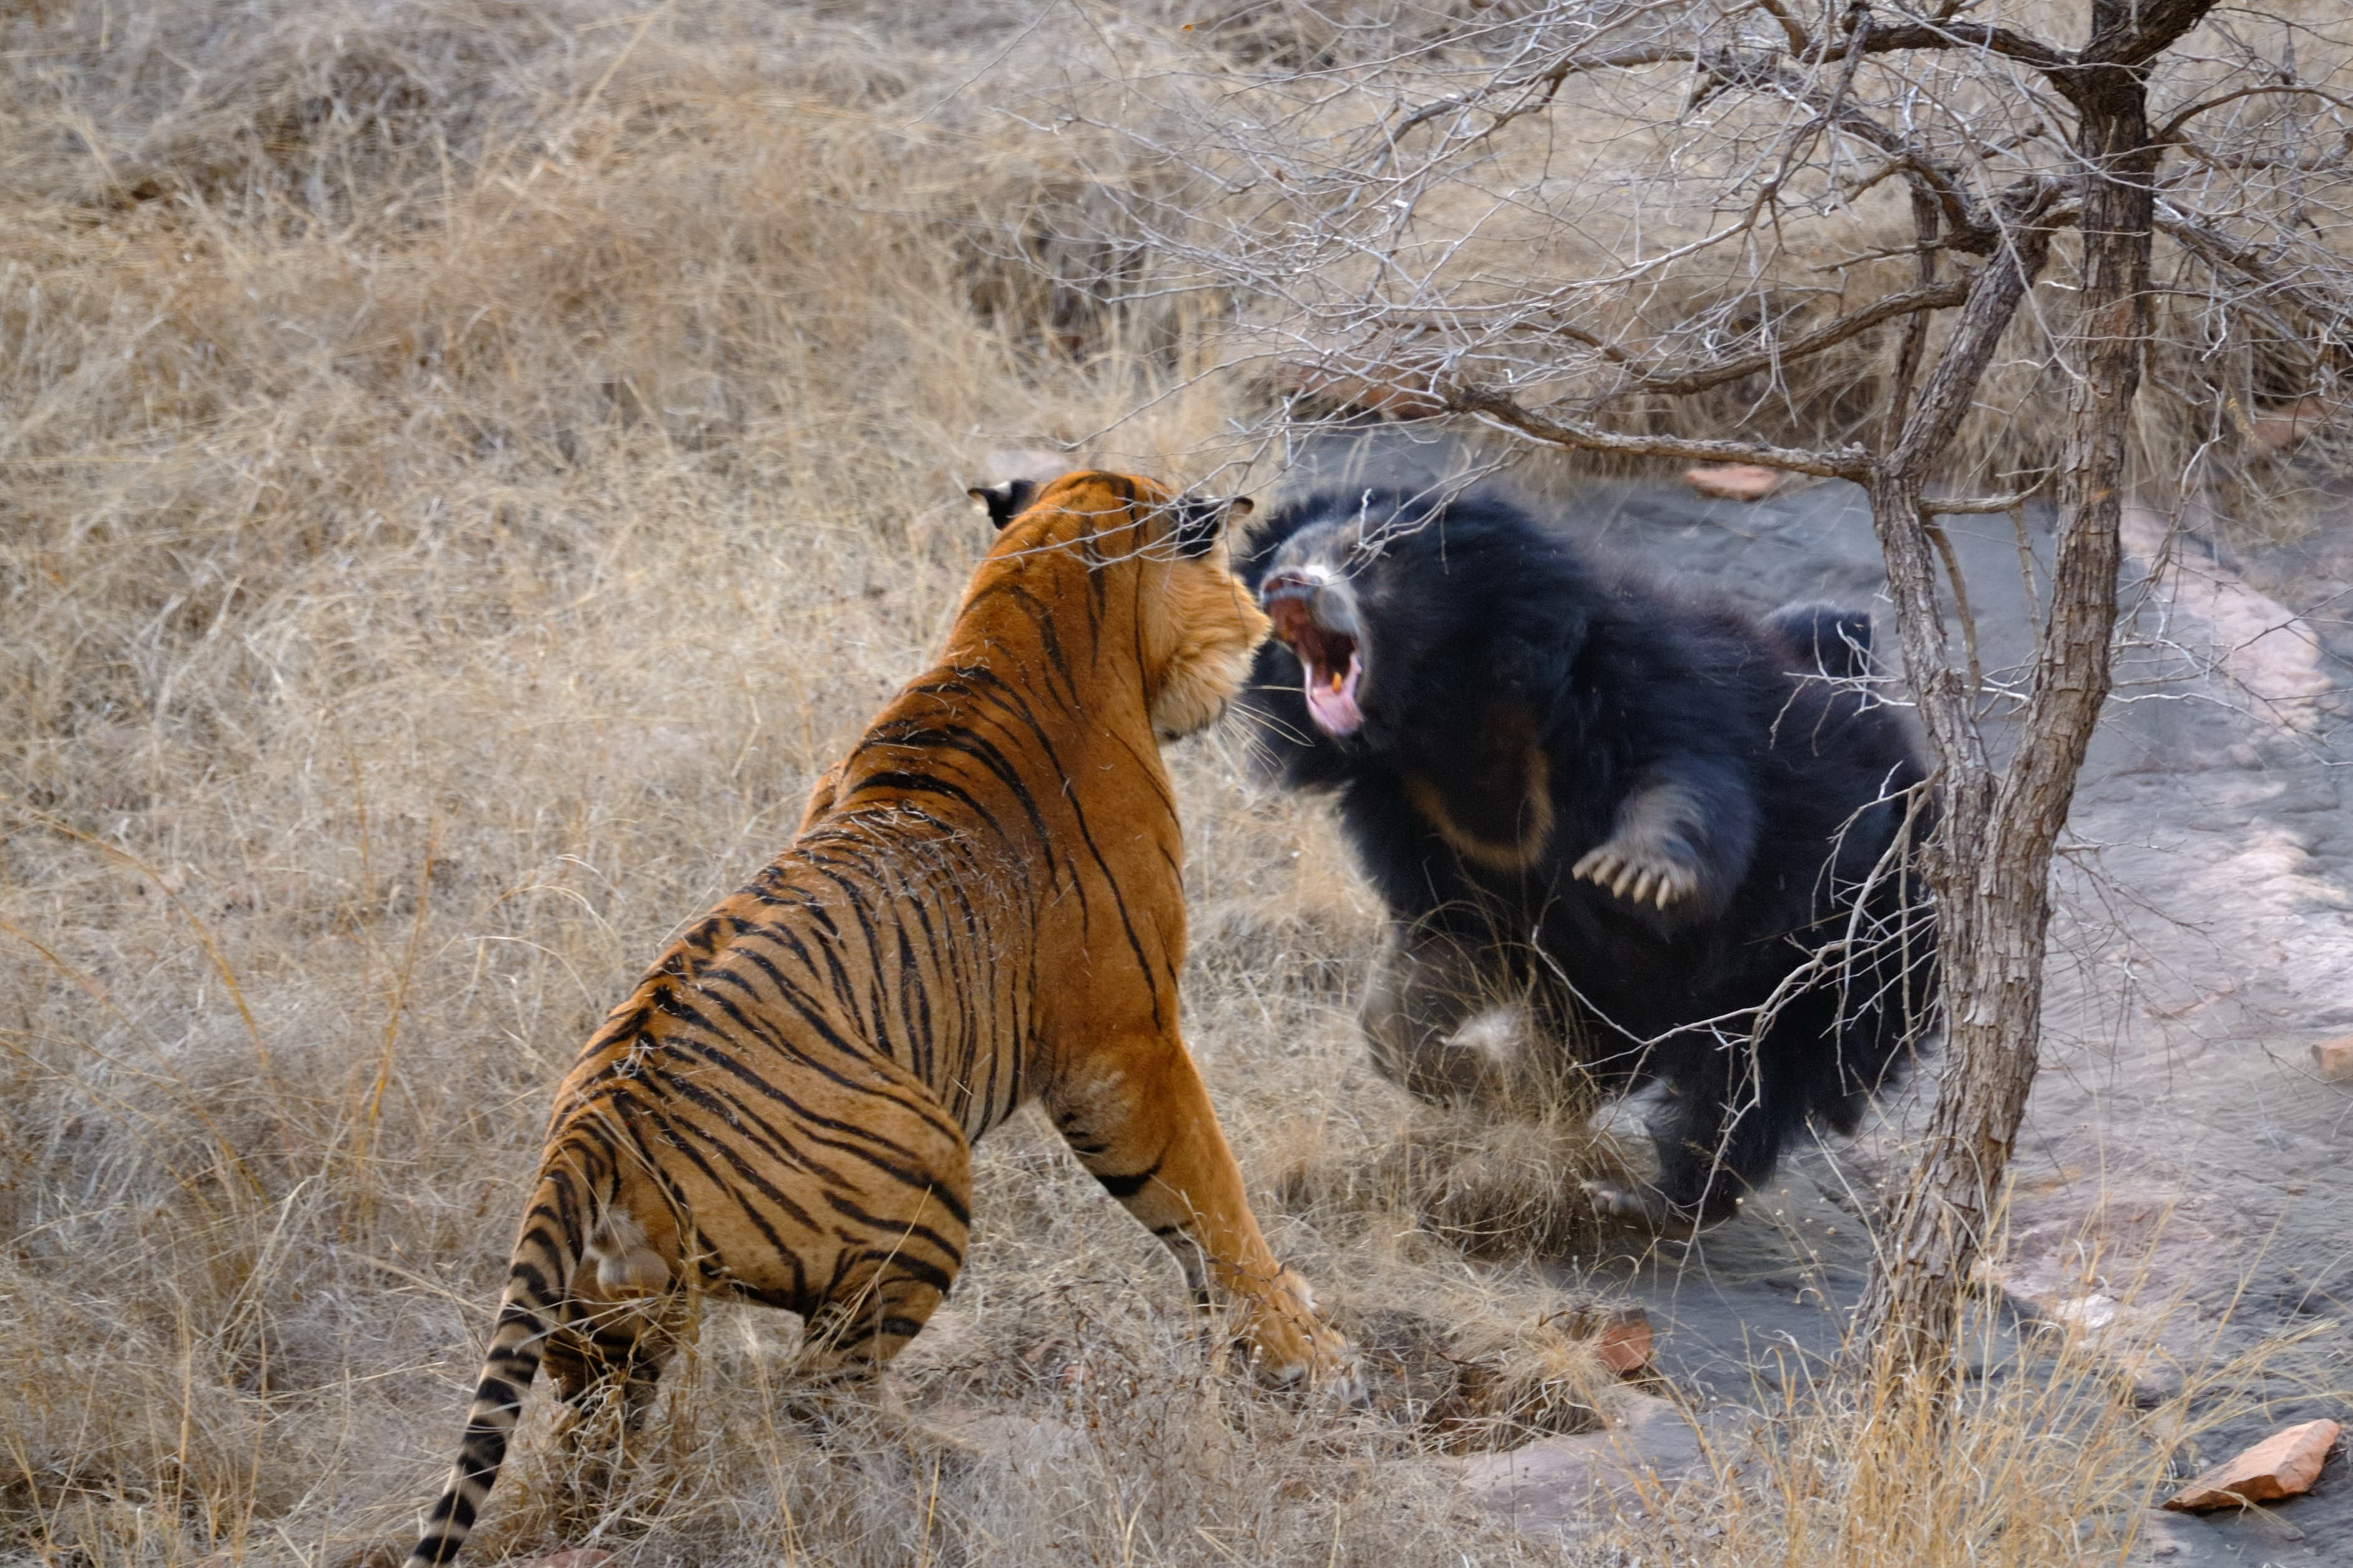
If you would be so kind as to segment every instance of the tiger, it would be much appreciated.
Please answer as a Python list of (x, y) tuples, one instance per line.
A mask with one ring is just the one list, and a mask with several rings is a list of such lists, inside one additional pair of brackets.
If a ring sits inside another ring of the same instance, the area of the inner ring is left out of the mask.
[(1225, 1297), (1253, 1371), (1267, 1384), (1360, 1391), (1357, 1355), (1270, 1249), (1178, 1025), (1177, 977), (1187, 946), (1180, 825), (1159, 745), (1216, 721), (1240, 690), (1268, 622), (1231, 572), (1224, 525), (1250, 503), (1182, 499), (1142, 478), (1086, 470), (970, 491), (1000, 531), (965, 588), (939, 663), (901, 690), (816, 787), (784, 853), (677, 939), (594, 1034), (561, 1085), (455, 1465), (407, 1563), (443, 1564), (459, 1552), (496, 1479), (525, 1396), (543, 1364), (565, 1405), (567, 1442), (603, 1412), (635, 1432), (700, 1295), (750, 1300), (801, 1316), (796, 1388), (869, 1385), (922, 1329), (955, 1281), (968, 1239), (972, 1142), (1036, 1100), (1087, 1171), (1176, 1255), (1197, 1304)]

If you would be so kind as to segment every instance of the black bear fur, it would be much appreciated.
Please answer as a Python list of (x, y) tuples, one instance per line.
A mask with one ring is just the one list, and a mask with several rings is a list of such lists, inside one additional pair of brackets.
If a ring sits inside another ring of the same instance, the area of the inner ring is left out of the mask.
[[(1929, 1017), (1935, 933), (1911, 854), (1933, 819), (1908, 726), (1871, 686), (1870, 615), (1828, 604), (1794, 605), (1758, 620), (1714, 597), (1675, 592), (1588, 556), (1561, 525), (1492, 488), (1445, 499), (1399, 490), (1335, 488), (1280, 506), (1256, 531), (1240, 570), (1277, 622), (1242, 701), (1282, 781), (1335, 795), (1341, 825), (1392, 920), (1391, 951), (1365, 1017), (1380, 1070), (1430, 1099), (1492, 1088), (1477, 1052), (1451, 1043), (1478, 989), (1525, 996), (1537, 1025), (1606, 1093), (1664, 1087), (1651, 1123), (1661, 1174), (1646, 1192), (1595, 1187), (1604, 1210), (1672, 1231), (1725, 1220), (1810, 1120), (1851, 1133), (1873, 1093), (1903, 1068)], [(1785, 985), (1817, 958), (1821, 973)]]

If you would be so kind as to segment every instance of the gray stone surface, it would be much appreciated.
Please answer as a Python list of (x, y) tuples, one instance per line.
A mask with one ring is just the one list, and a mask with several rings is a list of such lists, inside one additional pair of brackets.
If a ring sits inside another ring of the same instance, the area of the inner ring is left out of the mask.
[(1612, 1515), (1639, 1515), (1666, 1489), (1708, 1468), (1707, 1433), (1689, 1413), (1666, 1398), (1639, 1396), (1630, 1401), (1609, 1430), (1540, 1439), (1509, 1451), (1477, 1455), (1460, 1462), (1458, 1486), (1469, 1499), (1523, 1530), (1555, 1534), (1575, 1543), (1599, 1534)]

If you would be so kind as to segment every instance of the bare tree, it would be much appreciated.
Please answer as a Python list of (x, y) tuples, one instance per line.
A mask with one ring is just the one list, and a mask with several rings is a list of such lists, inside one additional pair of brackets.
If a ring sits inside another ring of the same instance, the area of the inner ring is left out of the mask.
[[(2285, 0), (2220, 13), (2213, 0), (2084, 0), (2083, 5), (1799, 4), (1795, 0), (1602, 0), (1489, 6), (1463, 10), (1297, 11), (1289, 47), (1271, 47), (1261, 16), (1253, 64), (1205, 51), (1197, 72), (1142, 71), (1118, 83), (1115, 110), (1081, 89), (1063, 111), (1124, 142), (1118, 227), (1152, 249), (1155, 289), (1210, 289), (1231, 310), (1233, 363), (1252, 368), (1293, 414), (1319, 403), (1379, 416), (1454, 418), (1535, 443), (1625, 459), (1746, 464), (1863, 487), (1883, 549), (1910, 683), (1936, 759), (1944, 815), (1926, 871), (1938, 903), (1947, 1067), (1914, 1179), (1894, 1196), (1865, 1321), (1897, 1370), (1944, 1371), (2037, 1066), (2051, 863), (2110, 679), (2124, 498), (2258, 481), (2283, 443), (2342, 408), (2353, 310), (2343, 185), (2353, 144), (2352, 30), (2339, 6)], [(2013, 510), (2033, 498), (2055, 507), (2057, 542), (2030, 668), (2005, 680), (1978, 668), (1967, 595), (1940, 515)], [(2006, 762), (1986, 731), (1997, 710), (2017, 719)]]

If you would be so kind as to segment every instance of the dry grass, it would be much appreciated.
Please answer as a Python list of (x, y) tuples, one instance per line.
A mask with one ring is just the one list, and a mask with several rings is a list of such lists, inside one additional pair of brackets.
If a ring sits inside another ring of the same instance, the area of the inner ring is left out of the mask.
[[(1190, 374), (1197, 333), (1180, 309), (1113, 316), (1037, 278), (1038, 214), (1087, 199), (1057, 148), (956, 94), (1029, 18), (974, 2), (895, 32), (896, 10), (708, 1), (644, 12), (589, 0), (525, 5), (216, 0), (142, 7), (56, 0), (0, 20), (0, 1563), (317, 1562), (406, 1530), (445, 1461), (549, 1089), (586, 1030), (670, 931), (777, 848), (813, 773), (925, 652), (985, 536), (960, 498), (994, 446), (1054, 444), (1183, 479), (1214, 468), (1236, 394)], [(1190, 1028), (1277, 1237), (1391, 1373), (1377, 1408), (1356, 1415), (1254, 1395), (1220, 1367), (1155, 1248), (1036, 1125), (1016, 1124), (982, 1149), (979, 1241), (956, 1301), (909, 1358), (906, 1397), (975, 1437), (965, 1448), (814, 1444), (776, 1415), (784, 1324), (714, 1310), (629, 1490), (600, 1521), (560, 1519), (537, 1411), (479, 1552), (596, 1539), (653, 1562), (1511, 1563), (1602, 1549), (1515, 1536), (1459, 1502), (1436, 1452), (1585, 1426), (1613, 1395), (1556, 1313), (1582, 1299), (1536, 1267), (1462, 1258), (1577, 1239), (1556, 1195), (1580, 1146), (1560, 1129), (1472, 1130), (1417, 1120), (1363, 1068), (1345, 1005), (1375, 933), (1372, 910), (1316, 813), (1252, 788), (1229, 736), (1182, 758), (1198, 910)], [(1857, 1483), (1805, 1458), (1784, 1492), (1754, 1491), (1734, 1535), (1672, 1548), (1704, 1562), (1767, 1562)], [(2107, 1446), (2010, 1460), (2049, 1515), (2086, 1484), (2144, 1490), (2164, 1454), (2119, 1416)], [(1056, 21), (1001, 68), (1048, 70), (1153, 27), (1095, 16)], [(1952, 1562), (1847, 1534), (1832, 1563)], [(1917, 1458), (1900, 1423), (1850, 1462), (1905, 1468)], [(1609, 1538), (1649, 1562), (1672, 1510)], [(1793, 1415), (1801, 1433), (1853, 1433), (1859, 1416)], [(1968, 1429), (2026, 1442), (2000, 1410)]]

